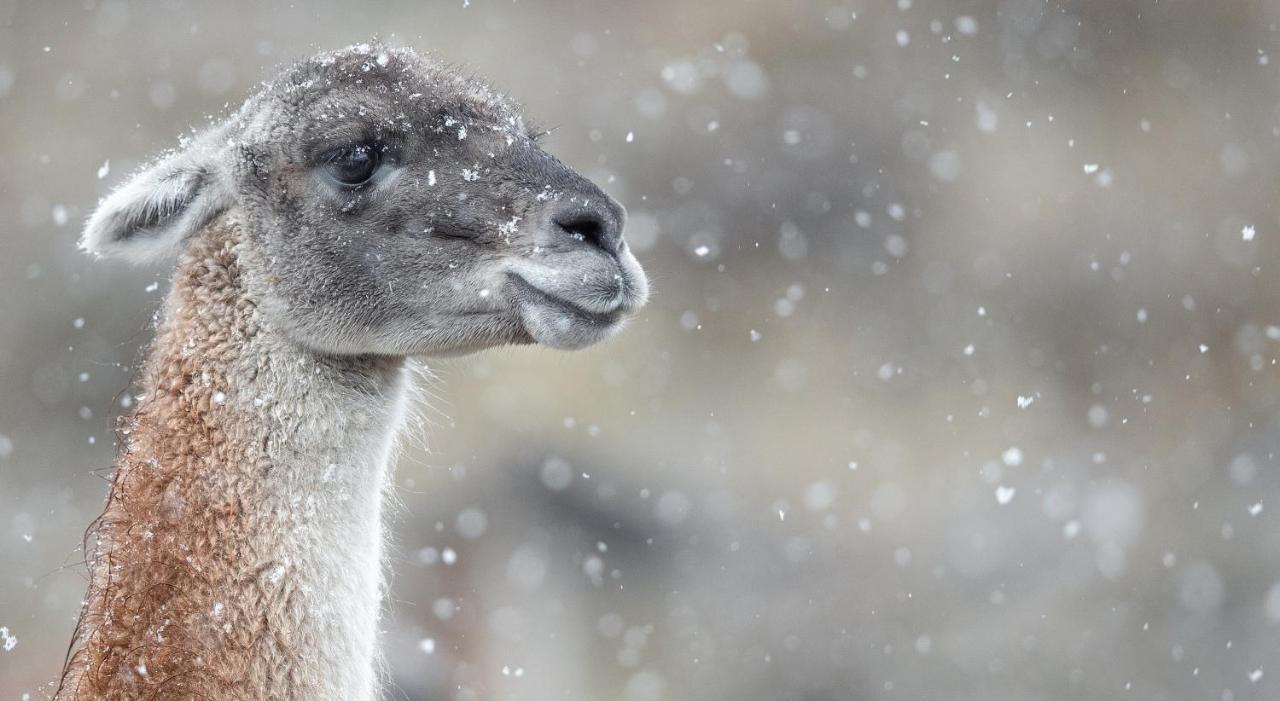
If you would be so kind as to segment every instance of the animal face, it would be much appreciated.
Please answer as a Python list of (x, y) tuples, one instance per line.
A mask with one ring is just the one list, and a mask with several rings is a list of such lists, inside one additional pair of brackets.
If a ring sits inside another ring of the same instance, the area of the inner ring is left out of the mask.
[(456, 354), (500, 344), (538, 342), (555, 348), (576, 349), (608, 337), (647, 298), (647, 280), (622, 237), (625, 213), (617, 202), (543, 150), (513, 104), (485, 87), (413, 52), (362, 46), (304, 61), (264, 87), (234, 117), (143, 174), (105, 201), (86, 229), (86, 245), (105, 253), (119, 247), (135, 257), (170, 248), (222, 211), (233, 209), (242, 217), (265, 276), (263, 309), (270, 320), (298, 341), (321, 352), (402, 355)]

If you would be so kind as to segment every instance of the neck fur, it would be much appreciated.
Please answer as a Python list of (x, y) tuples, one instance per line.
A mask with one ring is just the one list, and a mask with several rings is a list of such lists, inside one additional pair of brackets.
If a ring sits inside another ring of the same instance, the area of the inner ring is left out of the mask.
[(138, 405), (121, 424), (121, 448), (106, 509), (91, 532), (91, 583), (59, 698), (371, 699), (376, 693), (375, 648), (381, 589), (382, 497), (404, 408), (407, 380), (401, 359), (325, 357), (301, 348), (274, 332), (256, 304), (265, 283), (244, 264), (253, 254), (236, 224), (223, 219), (193, 240), (177, 271), (157, 334), (146, 360)]

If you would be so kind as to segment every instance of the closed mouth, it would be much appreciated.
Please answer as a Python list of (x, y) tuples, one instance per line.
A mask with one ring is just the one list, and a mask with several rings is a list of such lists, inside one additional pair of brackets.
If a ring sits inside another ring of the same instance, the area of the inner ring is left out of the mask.
[(584, 325), (605, 327), (617, 324), (621, 319), (623, 313), (621, 304), (611, 311), (605, 312), (590, 311), (575, 303), (562, 297), (551, 294), (535, 286), (518, 274), (511, 272), (508, 276), (522, 302), (556, 310)]

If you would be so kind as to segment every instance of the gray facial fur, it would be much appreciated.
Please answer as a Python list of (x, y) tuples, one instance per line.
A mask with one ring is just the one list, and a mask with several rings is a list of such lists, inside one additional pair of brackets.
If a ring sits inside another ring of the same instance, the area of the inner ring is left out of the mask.
[[(136, 176), (104, 201), (88, 223), (82, 246), (100, 254), (146, 259), (174, 249), (218, 213), (234, 209), (246, 226), (270, 284), (262, 305), (272, 322), (295, 340), (319, 352), (343, 354), (426, 355), (458, 354), (500, 344), (537, 342), (560, 349), (581, 348), (610, 336), (647, 298), (647, 279), (623, 240), (624, 209), (600, 189), (541, 149), (512, 102), (487, 87), (411, 50), (361, 45), (301, 61), (267, 84), (231, 118)], [(373, 154), (380, 164), (366, 183), (351, 187), (340, 182), (342, 157), (356, 149)]]

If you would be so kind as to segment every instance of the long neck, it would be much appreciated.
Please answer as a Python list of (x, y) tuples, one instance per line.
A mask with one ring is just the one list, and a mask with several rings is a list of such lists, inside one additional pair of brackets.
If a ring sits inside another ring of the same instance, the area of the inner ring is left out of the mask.
[(381, 587), (381, 500), (403, 408), (406, 382), (401, 360), (320, 357), (279, 336), (259, 311), (256, 279), (242, 263), (248, 253), (234, 225), (223, 223), (202, 233), (180, 264), (156, 339), (147, 357), (138, 404), (121, 428), (122, 445), (106, 509), (93, 532), (90, 588), (59, 698), (152, 698), (207, 698), (369, 699), (375, 694), (374, 656)]

